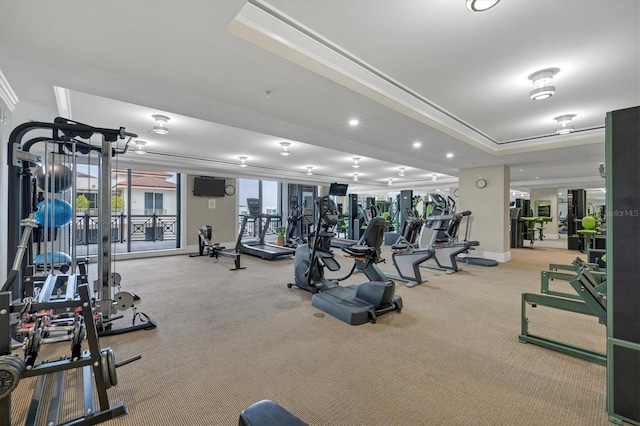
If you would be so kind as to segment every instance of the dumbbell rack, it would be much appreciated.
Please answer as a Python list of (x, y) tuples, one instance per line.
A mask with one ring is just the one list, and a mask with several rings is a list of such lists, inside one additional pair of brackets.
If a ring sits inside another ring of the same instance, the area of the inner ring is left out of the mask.
[[(92, 308), (88, 285), (78, 285), (77, 290), (79, 297), (73, 300), (59, 300), (54, 302), (32, 303), (30, 309), (35, 312), (52, 309), (56, 310), (80, 308), (86, 329), (86, 338), (89, 349), (83, 352), (80, 357), (74, 359), (68, 358), (28, 366), (22, 373), (21, 378), (39, 376), (35, 387), (31, 405), (27, 414), (26, 425), (35, 424), (38, 412), (42, 404), (42, 391), (44, 387), (44, 375), (56, 375), (56, 383), (48, 411), (47, 425), (94, 425), (126, 414), (127, 410), (122, 401), (110, 404), (108, 399), (107, 390), (111, 386), (104, 373), (106, 358), (101, 353)], [(74, 419), (59, 423), (57, 418), (62, 398), (62, 384), (65, 370), (83, 368), (84, 409), (82, 415)], [(12, 324), (16, 322), (25, 305), (24, 303), (11, 303), (11, 292), (0, 292), (0, 355), (11, 355)], [(0, 400), (0, 425), (11, 425), (11, 394)], [(93, 408), (93, 379), (95, 383), (95, 389), (98, 398), (99, 408)]]

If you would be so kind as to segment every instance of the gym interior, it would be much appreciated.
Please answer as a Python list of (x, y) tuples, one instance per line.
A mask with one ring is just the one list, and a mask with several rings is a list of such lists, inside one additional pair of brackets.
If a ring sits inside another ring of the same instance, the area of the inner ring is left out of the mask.
[(553, 2), (525, 1), (303, 2), (288, 0), (76, 2), (0, 1), (0, 283), (0, 425), (257, 425), (640, 424), (640, 177), (640, 4), (634, 0)]

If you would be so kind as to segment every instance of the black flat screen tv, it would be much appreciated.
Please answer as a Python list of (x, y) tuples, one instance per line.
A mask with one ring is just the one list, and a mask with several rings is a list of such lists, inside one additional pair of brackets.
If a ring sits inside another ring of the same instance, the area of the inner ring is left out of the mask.
[(329, 193), (329, 195), (336, 196), (346, 196), (347, 194), (348, 184), (331, 183)]
[(225, 179), (218, 179), (211, 177), (194, 177), (194, 196), (215, 197), (225, 197)]

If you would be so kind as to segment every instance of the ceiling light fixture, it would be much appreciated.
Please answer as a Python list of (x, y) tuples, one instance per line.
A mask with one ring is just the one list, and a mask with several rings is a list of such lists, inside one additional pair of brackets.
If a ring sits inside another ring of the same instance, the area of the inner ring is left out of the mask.
[(359, 157), (355, 157), (351, 160), (353, 161), (352, 166), (352, 168), (359, 168), (360, 166), (360, 162), (361, 158)]
[(452, 153), (447, 153), (446, 156), (446, 158), (453, 158), (454, 156), (454, 154)]
[(393, 179), (389, 178), (387, 183), (390, 187), (393, 183)]
[(543, 100), (549, 98), (555, 94), (555, 86), (548, 85), (553, 79), (554, 75), (558, 73), (561, 70), (558, 68), (548, 68), (532, 73), (528, 78), (536, 88), (530, 92), (530, 99), (535, 100)]
[(306, 176), (307, 175), (313, 175), (312, 171), (313, 167), (311, 166), (307, 166)]
[(432, 178), (432, 181), (435, 181), (433, 182), (437, 181), (437, 174), (434, 174)]
[(152, 119), (153, 118), (157, 124), (153, 126), (152, 131), (157, 134), (168, 134), (169, 130), (167, 126), (166, 126), (170, 118), (166, 116), (162, 115), (154, 114), (156, 115), (152, 115)]
[(359, 173), (358, 175), (358, 173), (354, 173), (353, 176), (353, 181), (357, 182), (358, 180)]
[(350, 119), (348, 123), (349, 125), (353, 127), (358, 126), (359, 122), (359, 120), (355, 119)]
[(239, 167), (247, 167), (246, 160), (247, 162), (248, 158), (247, 156), (240, 156), (238, 157), (240, 161)]
[(137, 154), (145, 154), (147, 153), (145, 147), (147, 143), (146, 141), (140, 140), (135, 140), (134, 143), (135, 147), (135, 151), (133, 151)]
[(401, 167), (400, 166), (398, 175), (402, 177), (405, 176), (405, 167)]
[(553, 118), (557, 123), (556, 134), (566, 134), (570, 133), (574, 131), (574, 127), (572, 123), (573, 118), (575, 118), (577, 114), (568, 114), (564, 115)]
[(416, 148), (420, 148), (422, 145), (422, 143), (418, 141), (417, 141), (413, 143), (413, 147)]
[(501, 0), (466, 0), (466, 7), (471, 11), (476, 12), (480, 12), (485, 11), (491, 8), (497, 4)]
[(287, 142), (281, 142), (279, 143), (282, 148), (280, 155), (284, 156), (288, 156), (292, 153), (289, 150), (291, 143)]

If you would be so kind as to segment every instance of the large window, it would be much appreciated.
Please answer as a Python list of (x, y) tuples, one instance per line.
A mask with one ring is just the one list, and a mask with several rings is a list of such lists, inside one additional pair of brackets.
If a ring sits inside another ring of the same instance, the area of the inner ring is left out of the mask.
[(274, 215), (278, 214), (281, 212), (278, 194), (278, 182), (272, 181), (261, 181), (262, 186), (261, 189), (262, 211), (264, 213)]
[(248, 214), (247, 201), (248, 198), (260, 198), (259, 189), (260, 181), (256, 180), (248, 179), (238, 179), (238, 198), (239, 208), (238, 210), (240, 215)]
[[(275, 181), (264, 181), (249, 179), (238, 179), (238, 199), (239, 223), (242, 223), (242, 216), (248, 214), (247, 202), (247, 198), (258, 198), (260, 201), (262, 213), (273, 215), (282, 215), (282, 210), (281, 195), (280, 190), (281, 184)], [(266, 231), (267, 235), (273, 235), (275, 228), (287, 222), (277, 218), (272, 218), (269, 222), (269, 226)], [(262, 224), (260, 223), (256, 226), (252, 223), (247, 223), (244, 232), (248, 235), (254, 235), (259, 234)]]
[[(179, 201), (179, 174), (172, 172), (123, 170), (113, 169), (111, 177), (111, 237), (114, 252), (127, 252), (161, 250), (180, 247), (180, 237), (178, 209)], [(99, 171), (97, 166), (78, 166), (77, 174), (76, 213), (76, 241), (79, 253), (96, 254), (99, 239), (98, 230), (98, 205), (100, 201), (98, 194), (98, 183)]]

